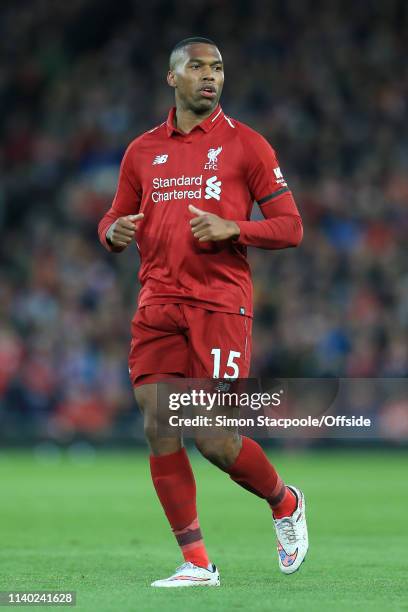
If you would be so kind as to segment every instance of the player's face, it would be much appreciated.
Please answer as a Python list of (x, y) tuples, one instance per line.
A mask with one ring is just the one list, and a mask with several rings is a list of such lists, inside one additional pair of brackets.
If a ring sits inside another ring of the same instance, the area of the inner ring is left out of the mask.
[(224, 82), (224, 75), (222, 58), (218, 49), (212, 45), (200, 43), (190, 45), (184, 49), (174, 67), (168, 74), (168, 84), (175, 88), (177, 104), (198, 114), (210, 112), (218, 105)]

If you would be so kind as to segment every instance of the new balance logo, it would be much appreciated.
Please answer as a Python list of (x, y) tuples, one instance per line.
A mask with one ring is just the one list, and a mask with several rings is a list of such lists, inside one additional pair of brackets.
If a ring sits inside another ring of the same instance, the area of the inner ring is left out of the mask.
[(162, 155), (157, 155), (154, 159), (152, 165), (155, 165), (162, 164), (166, 163), (168, 158), (168, 154), (160, 154)]
[(231, 383), (228, 383), (224, 381), (220, 381), (216, 383), (214, 387), (215, 391), (224, 392), (228, 392), (231, 386)]
[(205, 195), (205, 199), (209, 199), (213, 198), (219, 201), (221, 192), (221, 181), (217, 180), (217, 176), (214, 176), (206, 180)]

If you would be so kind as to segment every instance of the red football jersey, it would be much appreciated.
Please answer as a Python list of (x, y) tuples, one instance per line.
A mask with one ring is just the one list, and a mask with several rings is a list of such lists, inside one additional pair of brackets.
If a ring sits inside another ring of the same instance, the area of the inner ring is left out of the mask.
[[(252, 282), (245, 251), (248, 245), (271, 249), (284, 248), (298, 245), (302, 237), (302, 222), (294, 201), (280, 170), (274, 150), (262, 136), (244, 124), (225, 115), (219, 105), (211, 115), (186, 135), (174, 127), (175, 108), (170, 111), (167, 121), (137, 138), (129, 145), (122, 161), (117, 191), (111, 207), (99, 224), (99, 239), (107, 249), (112, 250), (106, 239), (106, 231), (118, 217), (144, 212), (144, 216), (136, 235), (136, 243), (141, 257), (139, 307), (151, 304), (184, 303), (203, 308), (252, 316)], [(240, 230), (239, 239), (201, 243), (192, 235), (190, 222), (193, 216), (188, 209), (189, 204), (238, 223)], [(249, 221), (254, 201), (258, 203), (266, 220)]]

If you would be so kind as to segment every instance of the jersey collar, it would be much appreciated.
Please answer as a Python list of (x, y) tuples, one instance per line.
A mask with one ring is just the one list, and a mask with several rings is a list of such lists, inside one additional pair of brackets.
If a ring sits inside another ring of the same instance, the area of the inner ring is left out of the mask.
[(186, 134), (177, 129), (174, 125), (174, 121), (176, 112), (176, 108), (174, 107), (170, 109), (166, 124), (167, 134), (170, 138), (174, 132), (182, 135), (187, 136), (196, 130), (200, 129), (205, 132), (208, 132), (215, 127), (224, 116), (221, 106), (218, 104), (212, 114), (196, 126), (193, 129), (189, 134)]

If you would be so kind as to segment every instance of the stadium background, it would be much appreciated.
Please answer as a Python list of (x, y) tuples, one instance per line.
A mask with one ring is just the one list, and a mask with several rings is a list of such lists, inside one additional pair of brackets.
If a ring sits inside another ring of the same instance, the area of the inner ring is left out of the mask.
[[(68, 3), (43, 0), (1, 3), (1, 87), (0, 312), (0, 426), (3, 439), (13, 440), (24, 435), (68, 441), (77, 435), (100, 437), (139, 435), (140, 423), (128, 380), (126, 360), (129, 340), (129, 322), (136, 305), (138, 256), (134, 247), (120, 257), (106, 253), (97, 240), (96, 228), (115, 191), (119, 163), (127, 144), (137, 135), (164, 120), (173, 96), (165, 81), (169, 48), (178, 40), (193, 33), (211, 36), (219, 44), (225, 60), (226, 82), (222, 100), (225, 111), (262, 132), (278, 151), (280, 162), (304, 218), (305, 236), (300, 249), (270, 253), (250, 248), (255, 290), (255, 319), (252, 375), (290, 376), (405, 377), (408, 371), (408, 286), (406, 240), (408, 227), (407, 4), (396, 0), (376, 2), (247, 1), (109, 1), (73, 0)], [(408, 426), (400, 427), (400, 409), (383, 421), (400, 437), (408, 438)]]

